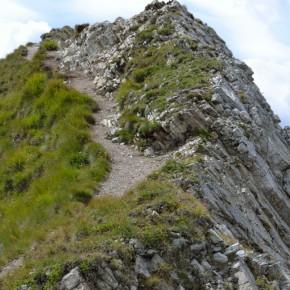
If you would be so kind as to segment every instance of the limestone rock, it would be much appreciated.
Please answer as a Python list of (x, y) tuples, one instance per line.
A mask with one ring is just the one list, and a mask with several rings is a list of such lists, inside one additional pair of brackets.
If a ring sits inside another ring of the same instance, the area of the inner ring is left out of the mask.
[(213, 260), (218, 263), (222, 264), (226, 264), (228, 262), (228, 258), (227, 256), (223, 254), (218, 252), (219, 253), (215, 253), (213, 256)]
[(217, 244), (223, 242), (222, 238), (220, 236), (215, 230), (211, 229), (208, 232), (210, 239), (214, 244)]
[(150, 277), (151, 275), (149, 271), (147, 261), (143, 258), (141, 256), (137, 256), (136, 258), (135, 267), (135, 271), (137, 274), (142, 276), (146, 278)]
[(236, 244), (233, 244), (227, 248), (226, 247), (225, 254), (226, 255), (228, 255), (226, 256), (231, 255), (237, 253), (240, 249), (240, 244), (238, 243), (234, 243)]
[(69, 273), (62, 278), (61, 283), (61, 289), (68, 290), (90, 290), (86, 283), (84, 283), (84, 281), (80, 274), (79, 269), (77, 266), (76, 268), (72, 269)]

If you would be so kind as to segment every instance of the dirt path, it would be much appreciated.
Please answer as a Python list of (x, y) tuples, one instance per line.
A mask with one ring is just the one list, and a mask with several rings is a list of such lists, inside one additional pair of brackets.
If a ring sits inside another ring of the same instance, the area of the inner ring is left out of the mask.
[(33, 44), (27, 47), (28, 51), (26, 58), (26, 59), (30, 61), (32, 60), (34, 56), (37, 52), (39, 48), (39, 44)]
[(113, 120), (117, 108), (113, 99), (96, 95), (93, 82), (87, 77), (83, 75), (75, 75), (69, 79), (69, 84), (77, 90), (90, 96), (95, 99), (100, 109), (94, 116), (96, 123), (93, 127), (92, 133), (94, 141), (103, 145), (109, 154), (112, 162), (112, 169), (106, 181), (102, 185), (99, 195), (109, 194), (116, 195), (121, 195), (127, 191), (135, 184), (143, 180), (148, 175), (159, 168), (165, 159), (165, 156), (151, 158), (145, 157), (131, 146), (123, 145), (118, 143), (114, 143), (106, 137), (111, 129), (105, 125)]
[[(95, 94), (95, 87), (93, 81), (82, 72), (72, 72), (67, 74), (67, 81), (70, 86), (80, 92), (91, 96), (97, 103), (100, 109), (95, 115), (94, 113), (95, 124), (92, 128), (92, 136), (94, 141), (102, 144), (109, 154), (112, 164), (112, 168), (108, 177), (103, 183), (98, 195), (104, 195), (108, 194), (118, 196), (122, 195), (131, 187), (142, 180), (151, 173), (159, 168), (163, 164), (166, 159), (166, 156), (161, 156), (152, 158), (146, 157), (131, 146), (123, 145), (118, 143), (114, 143), (106, 137), (111, 130), (106, 125), (106, 120), (113, 120), (117, 110), (117, 106), (115, 102), (112, 98), (106, 98)], [(45, 65), (55, 70), (58, 68), (57, 56), (57, 52), (49, 52)]]
[(12, 261), (7, 265), (3, 268), (1, 269), (0, 274), (0, 280), (7, 276), (10, 273), (15, 270), (19, 268), (23, 265), (23, 257), (21, 257)]

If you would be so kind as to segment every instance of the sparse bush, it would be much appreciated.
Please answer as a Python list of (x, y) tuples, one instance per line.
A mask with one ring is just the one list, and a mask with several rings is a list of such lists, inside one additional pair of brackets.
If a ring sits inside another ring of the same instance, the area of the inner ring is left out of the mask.
[(133, 74), (133, 78), (137, 83), (141, 83), (144, 82), (147, 77), (152, 73), (151, 68), (144, 68), (146, 69), (139, 68), (141, 69), (134, 70)]
[(136, 38), (138, 42), (151, 42), (149, 41), (153, 40), (154, 36), (154, 32), (157, 30), (156, 26), (152, 25), (153, 26), (150, 26), (144, 30), (139, 33)]
[(169, 174), (178, 173), (183, 173), (186, 169), (186, 165), (184, 163), (176, 161), (177, 160), (170, 160), (166, 162), (166, 163), (162, 169), (162, 171)]
[(76, 201), (86, 204), (91, 200), (93, 193), (92, 191), (80, 190), (79, 191), (75, 191), (73, 194), (73, 199)]
[(162, 28), (158, 30), (158, 33), (161, 35), (167, 36), (172, 34), (174, 32), (174, 28), (172, 24), (168, 23), (166, 24), (162, 27)]
[(57, 42), (56, 41), (51, 39), (46, 39), (48, 40), (44, 40), (42, 44), (42, 45), (44, 48), (45, 49), (48, 51), (54, 51), (58, 50), (59, 47)]
[(145, 284), (148, 289), (158, 289), (154, 287), (158, 287), (162, 280), (158, 275), (154, 275), (150, 277), (145, 280)]

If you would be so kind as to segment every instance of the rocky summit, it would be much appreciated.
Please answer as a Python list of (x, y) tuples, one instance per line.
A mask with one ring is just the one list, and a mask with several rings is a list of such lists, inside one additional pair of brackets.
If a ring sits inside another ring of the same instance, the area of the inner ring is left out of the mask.
[[(130, 19), (119, 18), (112, 22), (79, 25), (54, 30), (42, 36), (41, 44), (29, 44), (16, 53), (27, 76), (21, 84), (19, 79), (2, 80), (0, 91), (6, 103), (2, 102), (0, 108), (9, 108), (7, 94), (14, 92), (8, 83), (18, 83), (22, 96), (16, 99), (20, 112), (0, 114), (5, 123), (19, 126), (19, 132), (14, 135), (9, 149), (6, 141), (0, 142), (1, 160), (8, 161), (8, 156), (2, 154), (3, 149), (12, 151), (24, 140), (29, 143), (29, 151), (40, 148), (36, 155), (30, 154), (30, 161), (48, 155), (56, 165), (61, 164), (60, 178), (43, 180), (47, 171), (51, 177), (57, 169), (49, 170), (44, 159), (22, 180), (27, 161), (15, 155), (9, 170), (0, 173), (9, 176), (1, 188), (0, 200), (6, 206), (0, 207), (0, 218), (4, 220), (3, 231), (0, 225), (0, 267), (0, 288), (24, 290), (35, 289), (132, 290), (143, 289), (180, 290), (203, 289), (278, 289), (290, 289), (290, 128), (280, 126), (279, 116), (275, 115), (253, 80), (253, 72), (246, 64), (235, 58), (222, 39), (211, 28), (188, 12), (186, 8), (176, 1), (163, 2), (153, 1), (144, 11)], [(8, 221), (13, 209), (18, 208), (22, 220)], [(14, 122), (17, 115), (25, 116), (25, 123)], [(30, 115), (30, 111), (42, 113), (37, 121)], [(39, 77), (32, 80), (27, 80), (36, 69)], [(40, 198), (44, 188), (49, 191), (44, 201)], [(37, 201), (34, 211), (30, 215), (29, 205)], [(58, 195), (54, 202), (49, 188)], [(92, 109), (82, 114), (80, 106)], [(10, 227), (9, 237), (1, 239)], [(54, 156), (53, 150), (59, 150), (59, 157)], [(6, 134), (1, 126), (1, 139)], [(28, 204), (28, 209), (23, 210), (23, 204)], [(58, 139), (63, 133), (67, 138)]]

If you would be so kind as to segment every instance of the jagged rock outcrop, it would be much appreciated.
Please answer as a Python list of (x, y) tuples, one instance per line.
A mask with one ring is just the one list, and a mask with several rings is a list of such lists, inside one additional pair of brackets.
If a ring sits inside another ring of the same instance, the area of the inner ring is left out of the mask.
[[(193, 17), (185, 8), (175, 1), (166, 3), (156, 1), (146, 7), (145, 11), (129, 20), (119, 18), (113, 23), (105, 22), (83, 27), (72, 38), (62, 39), (60, 65), (62, 71), (82, 70), (94, 80), (97, 93), (110, 97), (130, 75), (135, 65), (128, 67), (136, 49), (145, 49), (150, 46), (159, 49), (169, 42), (197, 57), (217, 61), (218, 65), (212, 66), (207, 70), (208, 82), (203, 82), (203, 87), (174, 88), (171, 94), (165, 96), (166, 101), (161, 112), (151, 106), (150, 100), (142, 112), (135, 109), (137, 115), (151, 122), (153, 119), (158, 125), (158, 129), (150, 135), (151, 149), (155, 152), (178, 148), (178, 158), (188, 158), (198, 153), (203, 156), (202, 161), (192, 167), (197, 176), (197, 181), (189, 184), (187, 190), (200, 198), (210, 208), (213, 219), (217, 226), (249, 248), (251, 253), (246, 260), (241, 251), (237, 263), (229, 264), (226, 253), (236, 252), (235, 247), (224, 249), (222, 253), (216, 249), (212, 258), (215, 263), (224, 265), (224, 277), (216, 278), (212, 288), (195, 288), (199, 289), (225, 289), (225, 276), (232, 277), (229, 271), (236, 270), (235, 276), (238, 282), (237, 289), (257, 289), (255, 279), (260, 276), (264, 276), (276, 285), (274, 289), (290, 289), (289, 259), (290, 255), (290, 140), (289, 128), (281, 129), (278, 119), (253, 81), (253, 72), (246, 64), (234, 58), (225, 44), (210, 27)], [(150, 265), (136, 253), (135, 275), (150, 276)], [(191, 265), (198, 273), (210, 268), (206, 261), (193, 259)], [(131, 109), (139, 95), (133, 93), (127, 98), (126, 109)], [(157, 289), (195, 289), (181, 285), (171, 284)], [(166, 54), (168, 66), (176, 61), (176, 55)], [(142, 78), (140, 90), (146, 91), (148, 85)], [(112, 285), (101, 289), (130, 289)], [(164, 79), (158, 88), (169, 86)], [(224, 281), (218, 285), (219, 278)], [(194, 48), (188, 46), (194, 43)], [(182, 245), (180, 240), (176, 245)], [(167, 27), (169, 21), (171, 26)]]
[[(206, 241), (191, 244), (189, 240), (172, 233), (172, 247), (171, 255), (163, 253), (162, 258), (157, 251), (152, 249), (148, 249), (139, 241), (135, 239), (130, 239), (129, 244), (134, 254), (134, 260), (131, 265), (125, 264), (120, 258), (113, 254), (107, 257), (105, 263), (104, 258), (96, 261), (88, 265), (86, 271), (82, 270), (78, 267), (73, 268), (68, 274), (64, 276), (60, 283), (60, 289), (69, 290), (84, 289), (102, 289), (106, 290), (117, 289), (162, 289), (166, 290), (173, 289), (226, 289), (237, 289), (231, 286), (236, 284), (238, 289), (257, 289), (255, 278), (245, 261), (244, 252), (238, 243), (231, 246), (227, 246), (221, 237), (218, 230), (210, 229)], [(179, 268), (170, 268), (174, 264), (179, 265)], [(163, 279), (158, 278), (160, 274)]]

